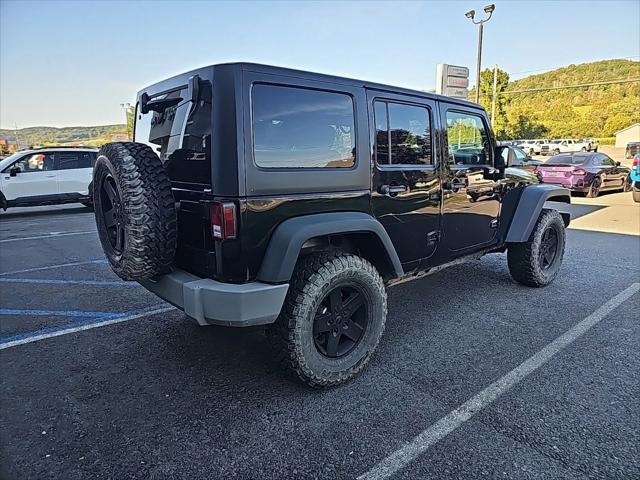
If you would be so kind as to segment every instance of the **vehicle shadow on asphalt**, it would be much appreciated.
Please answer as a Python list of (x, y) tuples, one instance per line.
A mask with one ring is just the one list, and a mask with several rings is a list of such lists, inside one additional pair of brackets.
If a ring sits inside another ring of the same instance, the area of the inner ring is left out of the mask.
[(0, 211), (0, 220), (33, 218), (50, 216), (71, 215), (81, 213), (89, 213), (93, 210), (84, 206), (79, 206), (77, 207), (61, 209), (39, 210), (26, 211), (12, 212), (10, 208), (8, 211)]

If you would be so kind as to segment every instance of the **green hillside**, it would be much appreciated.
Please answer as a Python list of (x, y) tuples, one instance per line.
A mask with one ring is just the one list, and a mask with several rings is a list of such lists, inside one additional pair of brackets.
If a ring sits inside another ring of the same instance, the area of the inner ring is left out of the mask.
[[(83, 145), (94, 146), (109, 142), (112, 134), (121, 133), (126, 133), (126, 125), (106, 125), (104, 126), (78, 127), (66, 127), (62, 128), (48, 127), (30, 127), (17, 130), (17, 136), (21, 147), (56, 145), (72, 143), (82, 143)], [(16, 140), (16, 130), (0, 129), (0, 139)]]
[[(552, 137), (612, 137), (615, 132), (640, 120), (640, 82), (561, 89), (537, 92), (505, 94), (511, 91), (545, 88), (624, 79), (640, 79), (640, 62), (627, 60), (606, 60), (587, 64), (573, 65), (514, 81), (509, 81), (505, 71), (498, 79), (503, 81), (498, 90), (503, 92), (499, 97), (498, 113), (496, 117), (496, 132), (502, 138), (521, 138), (547, 136)], [(481, 102), (490, 112), (493, 71), (487, 70), (482, 72)]]

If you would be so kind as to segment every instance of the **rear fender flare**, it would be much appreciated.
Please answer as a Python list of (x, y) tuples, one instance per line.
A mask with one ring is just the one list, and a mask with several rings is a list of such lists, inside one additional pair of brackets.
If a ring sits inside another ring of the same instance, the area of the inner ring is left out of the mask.
[[(569, 189), (547, 184), (536, 184), (525, 187), (520, 197), (513, 217), (506, 236), (506, 243), (518, 243), (527, 242), (533, 230), (546, 201), (553, 201), (571, 204)], [(570, 213), (562, 212), (561, 214), (566, 227), (570, 221)]]
[(364, 232), (371, 232), (377, 236), (384, 248), (397, 278), (404, 274), (398, 255), (387, 233), (379, 221), (366, 213), (358, 212), (335, 212), (309, 215), (288, 219), (277, 226), (270, 240), (260, 269), (257, 276), (258, 280), (271, 283), (289, 282), (303, 245), (308, 240), (325, 235)]

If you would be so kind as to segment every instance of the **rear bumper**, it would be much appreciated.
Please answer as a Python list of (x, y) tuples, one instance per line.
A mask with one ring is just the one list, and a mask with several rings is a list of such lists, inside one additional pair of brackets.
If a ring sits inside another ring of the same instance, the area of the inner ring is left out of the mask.
[(157, 279), (139, 281), (143, 286), (153, 293), (182, 310), (200, 325), (219, 325), (243, 327), (273, 323), (279, 314), (283, 304), (288, 288), (288, 284), (280, 284), (276, 285), (259, 282), (252, 282), (244, 284), (236, 284), (224, 283), (209, 279), (198, 277), (182, 270), (177, 270)]

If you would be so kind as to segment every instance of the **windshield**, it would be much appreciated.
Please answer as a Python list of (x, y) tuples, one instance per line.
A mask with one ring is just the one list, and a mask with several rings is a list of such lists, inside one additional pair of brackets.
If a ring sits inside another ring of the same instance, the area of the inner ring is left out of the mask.
[(19, 151), (1, 160), (0, 159), (0, 164), (4, 169), (4, 166), (8, 165), (19, 158), (27, 153), (27, 151)]

